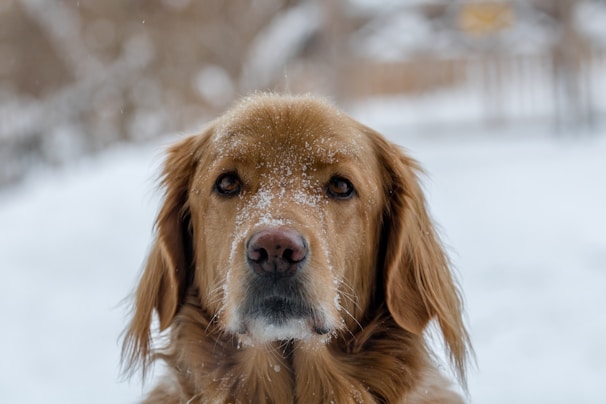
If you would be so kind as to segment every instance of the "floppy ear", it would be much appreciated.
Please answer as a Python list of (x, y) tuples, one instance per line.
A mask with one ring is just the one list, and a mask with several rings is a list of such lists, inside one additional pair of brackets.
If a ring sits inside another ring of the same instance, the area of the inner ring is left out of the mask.
[(195, 170), (199, 145), (199, 137), (193, 136), (180, 142), (170, 148), (165, 162), (161, 184), (165, 189), (165, 198), (155, 223), (156, 235), (154, 243), (147, 259), (146, 265), (135, 294), (134, 314), (130, 324), (126, 330), (123, 344), (122, 357), (127, 368), (142, 366), (144, 371), (150, 359), (151, 347), (151, 327), (154, 310), (157, 314), (161, 331), (169, 327), (182, 302), (193, 275), (193, 251), (188, 197), (188, 189)]
[(430, 320), (435, 317), (440, 327), (449, 355), (461, 382), (465, 383), (465, 367), (470, 341), (462, 319), (462, 302), (451, 273), (449, 261), (441, 244), (428, 214), (424, 197), (416, 175), (420, 170), (417, 163), (408, 157), (394, 145), (385, 140), (382, 136), (375, 134), (376, 151), (380, 162), (384, 169), (384, 179), (386, 198), (386, 205), (383, 216), (383, 236), (385, 295), (388, 310), (399, 325), (413, 334), (421, 335)]

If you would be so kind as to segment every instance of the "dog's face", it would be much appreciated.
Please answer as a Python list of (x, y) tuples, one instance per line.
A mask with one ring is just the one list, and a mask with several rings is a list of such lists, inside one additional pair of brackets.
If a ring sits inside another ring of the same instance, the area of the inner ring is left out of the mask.
[[(211, 290), (212, 294), (202, 296), (205, 306), (218, 317), (225, 330), (255, 341), (301, 338), (323, 335), (352, 324), (367, 304), (376, 273), (372, 263), (376, 261), (382, 210), (384, 203), (379, 163), (371, 142), (350, 119), (340, 115), (330, 108), (321, 109), (316, 105), (273, 104), (267, 105), (244, 105), (210, 129), (189, 189), (189, 205), (196, 266), (196, 280), (203, 290)], [(361, 297), (359, 290), (368, 291)]]
[(399, 327), (419, 336), (431, 318), (435, 316), (456, 367), (462, 371), (468, 339), (461, 317), (461, 302), (445, 256), (426, 210), (423, 194), (416, 178), (417, 164), (384, 138), (324, 102), (313, 98), (264, 95), (245, 101), (214, 122), (202, 134), (186, 138), (170, 148), (163, 173), (164, 201), (156, 223), (156, 238), (137, 290), (135, 311), (125, 337), (124, 354), (130, 364), (151, 360), (150, 330), (154, 311), (158, 314), (161, 331), (171, 326), (185, 305), (199, 316), (191, 321), (208, 323), (205, 332), (239, 336), (239, 341), (252, 343), (282, 340), (328, 341), (327, 335), (355, 335), (369, 318), (378, 314), (390, 315)]

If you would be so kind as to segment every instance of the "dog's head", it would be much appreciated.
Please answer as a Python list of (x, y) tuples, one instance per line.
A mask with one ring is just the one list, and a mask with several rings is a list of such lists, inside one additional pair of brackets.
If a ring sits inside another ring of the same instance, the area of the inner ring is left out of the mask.
[(157, 237), (137, 291), (135, 313), (126, 337), (126, 352), (136, 361), (149, 355), (151, 312), (157, 311), (161, 330), (169, 327), (183, 304), (186, 294), (196, 293), (203, 309), (223, 331), (251, 344), (278, 340), (309, 339), (326, 340), (338, 330), (356, 331), (368, 311), (384, 305), (400, 327), (419, 335), (432, 317), (437, 318), (456, 365), (462, 368), (467, 337), (461, 321), (460, 300), (445, 257), (428, 216), (416, 176), (416, 164), (382, 136), (321, 101), (313, 98), (264, 95), (247, 99), (213, 123), (200, 135), (189, 137), (170, 148), (162, 181), (167, 193), (157, 220)]

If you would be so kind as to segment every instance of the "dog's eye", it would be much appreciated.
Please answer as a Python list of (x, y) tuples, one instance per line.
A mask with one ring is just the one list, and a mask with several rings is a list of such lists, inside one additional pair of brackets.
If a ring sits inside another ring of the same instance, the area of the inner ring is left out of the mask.
[(236, 173), (224, 173), (218, 177), (215, 183), (215, 191), (219, 194), (225, 196), (230, 196), (235, 195), (239, 193), (241, 189), (241, 181), (239, 177)]
[(350, 181), (344, 178), (337, 176), (333, 176), (330, 180), (327, 187), (327, 193), (329, 197), (336, 199), (349, 199), (353, 196), (355, 191), (353, 186)]

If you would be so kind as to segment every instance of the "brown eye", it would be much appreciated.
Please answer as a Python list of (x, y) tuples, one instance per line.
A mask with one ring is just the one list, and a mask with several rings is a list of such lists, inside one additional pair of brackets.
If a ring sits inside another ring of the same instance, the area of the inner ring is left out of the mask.
[(239, 177), (236, 173), (224, 173), (218, 177), (215, 183), (215, 191), (219, 194), (225, 196), (231, 196), (235, 195), (239, 193), (241, 189), (241, 181)]
[(329, 182), (327, 188), (327, 193), (329, 197), (336, 199), (349, 199), (353, 196), (355, 191), (353, 186), (350, 181), (342, 177), (334, 176)]

